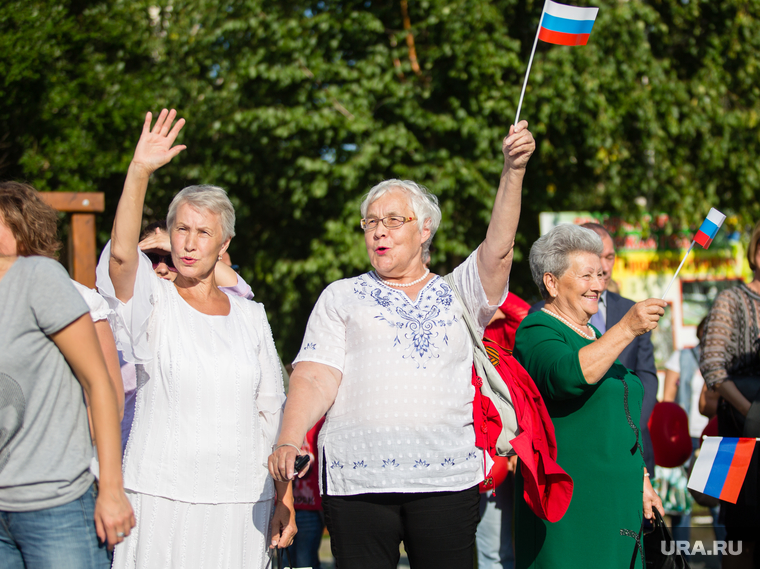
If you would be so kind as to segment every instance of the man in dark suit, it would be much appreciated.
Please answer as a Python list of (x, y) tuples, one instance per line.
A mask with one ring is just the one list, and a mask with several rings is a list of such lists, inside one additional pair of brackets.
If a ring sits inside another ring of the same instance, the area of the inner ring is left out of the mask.
[[(618, 358), (623, 365), (634, 372), (640, 379), (644, 387), (644, 396), (640, 424), (643, 454), (648, 473), (654, 474), (654, 458), (651, 440), (647, 424), (655, 404), (658, 387), (658, 379), (654, 360), (653, 347), (651, 340), (651, 331), (635, 338), (623, 351)], [(602, 225), (594, 223), (587, 223), (581, 225), (594, 231), (602, 238), (603, 248), (601, 259), (605, 289), (599, 301), (599, 311), (589, 320), (602, 334), (609, 328), (618, 323), (635, 302), (607, 290), (612, 274), (616, 255), (612, 237)], [(544, 305), (544, 300), (530, 307), (530, 313), (540, 310)]]

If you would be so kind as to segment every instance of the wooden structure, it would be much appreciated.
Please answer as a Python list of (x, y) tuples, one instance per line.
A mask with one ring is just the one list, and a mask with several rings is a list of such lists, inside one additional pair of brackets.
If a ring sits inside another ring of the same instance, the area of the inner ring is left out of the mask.
[(96, 253), (96, 213), (104, 212), (104, 194), (100, 192), (39, 192), (40, 197), (47, 203), (59, 211), (71, 214), (70, 230), (68, 244), (69, 273), (73, 279), (90, 288), (95, 288), (95, 270), (97, 262)]

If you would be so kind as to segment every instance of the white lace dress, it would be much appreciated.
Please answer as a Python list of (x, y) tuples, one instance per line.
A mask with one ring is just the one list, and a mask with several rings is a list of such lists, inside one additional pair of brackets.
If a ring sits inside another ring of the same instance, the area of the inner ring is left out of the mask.
[(231, 308), (227, 316), (212, 316), (199, 313), (183, 300), (173, 284), (154, 275), (149, 259), (141, 254), (133, 298), (126, 305), (117, 300), (108, 273), (109, 245), (104, 249), (98, 269), (98, 288), (116, 314), (112, 323), (118, 346), (126, 360), (136, 364), (137, 377), (136, 410), (124, 461), (124, 482), (138, 521), (130, 536), (115, 549), (114, 568), (258, 568), (266, 566), (274, 487), (265, 465), (278, 432), (285, 398), (281, 370), (263, 305), (228, 294)]

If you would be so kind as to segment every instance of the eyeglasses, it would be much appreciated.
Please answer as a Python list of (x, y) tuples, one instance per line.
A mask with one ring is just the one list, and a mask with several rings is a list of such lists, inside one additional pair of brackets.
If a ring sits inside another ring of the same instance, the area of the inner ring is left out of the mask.
[(416, 220), (416, 217), (390, 216), (381, 219), (375, 218), (361, 219), (361, 227), (365, 232), (370, 231), (375, 229), (380, 221), (381, 221), (386, 228), (393, 229), (398, 228), (411, 221)]
[(172, 258), (170, 254), (164, 255), (152, 252), (147, 252), (146, 254), (152, 264), (154, 271), (162, 262), (166, 265), (169, 271), (174, 272), (178, 272), (173, 262)]

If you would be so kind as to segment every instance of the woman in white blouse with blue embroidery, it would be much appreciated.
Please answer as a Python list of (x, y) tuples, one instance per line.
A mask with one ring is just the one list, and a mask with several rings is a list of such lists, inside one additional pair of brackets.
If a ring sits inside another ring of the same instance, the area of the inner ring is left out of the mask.
[[(478, 519), (479, 483), (484, 477), (483, 452), (476, 449), (473, 423), (472, 346), (459, 304), (443, 279), (430, 273), (423, 262), (441, 218), (436, 198), (412, 181), (388, 180), (371, 189), (361, 207), (367, 252), (374, 271), (328, 285), (313, 309), (291, 379), (281, 434), (268, 465), (274, 479), (284, 481), (294, 478), (294, 462), (307, 430), (327, 412), (319, 443), (323, 506), (337, 564), (343, 569), (396, 568), (399, 557), (399, 544), (403, 540), (412, 568), (472, 568), (474, 537)], [(524, 120), (503, 141), (504, 167), (485, 241), (453, 272), (459, 291), (483, 330), (506, 296), (515, 234), (518, 225), (523, 177), (535, 144)]]

